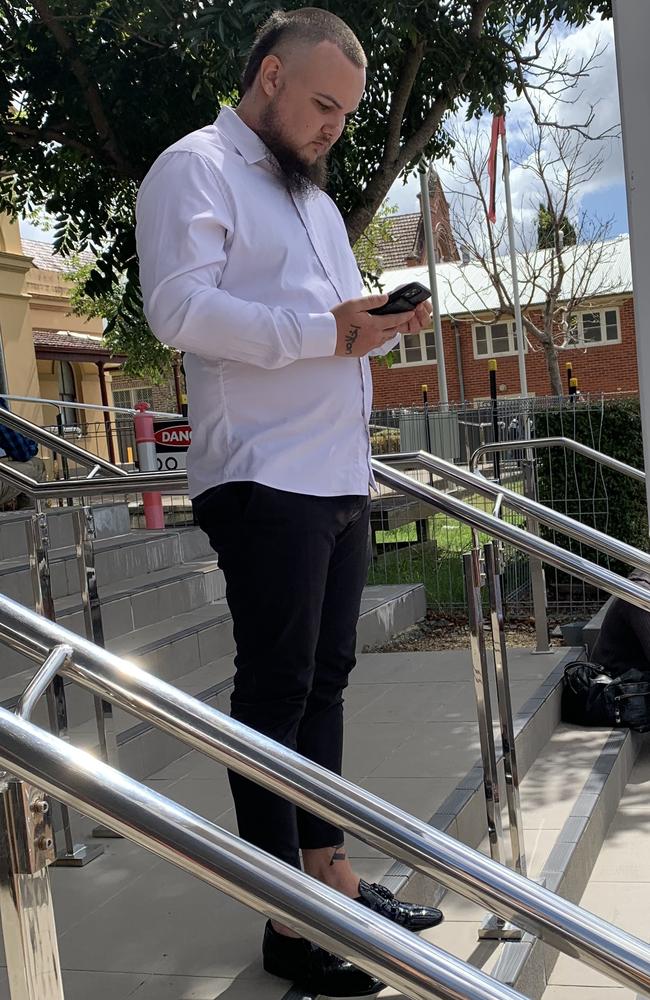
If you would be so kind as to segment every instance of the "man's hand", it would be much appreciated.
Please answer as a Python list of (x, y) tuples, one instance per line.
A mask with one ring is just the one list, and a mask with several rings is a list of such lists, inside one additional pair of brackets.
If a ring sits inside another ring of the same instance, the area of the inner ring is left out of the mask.
[(346, 301), (335, 307), (331, 311), (335, 317), (337, 326), (337, 344), (335, 352), (336, 356), (360, 357), (381, 346), (393, 337), (409, 321), (415, 317), (415, 311), (407, 313), (378, 316), (369, 315), (368, 310), (385, 304), (389, 296), (382, 294)]
[(368, 310), (384, 305), (389, 297), (385, 294), (345, 301), (331, 310), (335, 317), (337, 326), (337, 342), (335, 356), (359, 357), (367, 355), (371, 351), (382, 346), (399, 332), (406, 333), (415, 333), (430, 325), (430, 307), (428, 303), (422, 303), (411, 312), (378, 316), (369, 315)]

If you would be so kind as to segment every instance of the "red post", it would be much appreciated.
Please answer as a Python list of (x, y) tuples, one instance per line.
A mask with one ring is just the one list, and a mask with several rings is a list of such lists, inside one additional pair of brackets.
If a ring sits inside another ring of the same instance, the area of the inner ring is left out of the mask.
[[(139, 412), (134, 417), (135, 434), (139, 468), (141, 472), (157, 472), (157, 462), (155, 445), (153, 416), (149, 412), (149, 404), (145, 402), (136, 403), (135, 409)], [(145, 528), (152, 530), (159, 530), (164, 529), (164, 512), (160, 493), (143, 493), (143, 502), (145, 518)]]

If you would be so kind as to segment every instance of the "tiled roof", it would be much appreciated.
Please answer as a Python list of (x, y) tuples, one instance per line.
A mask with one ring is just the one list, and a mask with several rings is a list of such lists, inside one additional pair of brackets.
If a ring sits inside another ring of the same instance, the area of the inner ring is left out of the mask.
[[(65, 257), (59, 254), (54, 254), (52, 244), (44, 241), (37, 241), (25, 239), (21, 239), (23, 254), (33, 258), (33, 266), (42, 270), (65, 272), (72, 270), (72, 262), (70, 257)], [(78, 255), (80, 262), (84, 264), (93, 262), (95, 258), (94, 254), (87, 250)]]
[(35, 348), (42, 348), (72, 353), (105, 354), (107, 359), (111, 356), (101, 336), (69, 331), (33, 330), (33, 339)]
[(378, 249), (377, 255), (382, 267), (388, 269), (405, 267), (409, 256), (415, 253), (419, 258), (421, 254), (421, 238), (419, 238), (421, 217), (419, 213), (406, 213), (408, 214), (396, 215), (388, 220), (390, 231), (389, 237)]

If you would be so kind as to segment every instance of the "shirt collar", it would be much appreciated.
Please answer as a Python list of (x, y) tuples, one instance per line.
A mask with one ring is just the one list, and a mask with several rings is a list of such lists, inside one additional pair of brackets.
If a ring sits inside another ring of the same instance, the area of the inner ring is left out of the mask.
[(253, 164), (268, 158), (269, 150), (257, 134), (247, 126), (231, 107), (223, 105), (215, 122), (216, 127), (235, 147), (244, 158), (248, 164)]

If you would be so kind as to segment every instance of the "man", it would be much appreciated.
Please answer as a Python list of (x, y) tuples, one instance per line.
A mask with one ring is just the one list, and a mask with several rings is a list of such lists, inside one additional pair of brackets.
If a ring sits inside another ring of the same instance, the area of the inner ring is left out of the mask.
[[(353, 32), (338, 18), (324, 10), (308, 8), (287, 13), (277, 10), (259, 32), (243, 76), (242, 99), (236, 111), (224, 106), (215, 123), (181, 139), (159, 156), (140, 188), (137, 207), (137, 238), (146, 317), (158, 339), (185, 352), (192, 444), (187, 457), (190, 491), (198, 521), (209, 536), (225, 575), (237, 649), (231, 716), (340, 774), (344, 689), (355, 660), (356, 627), (367, 570), (370, 469), (368, 421), (371, 409), (370, 353), (389, 350), (398, 332), (417, 332), (431, 322), (427, 306), (397, 317), (370, 316), (368, 310), (384, 303), (387, 296), (361, 297), (361, 279), (340, 214), (325, 192), (327, 155), (362, 99), (367, 58)], [(443, 918), (438, 910), (399, 903), (384, 887), (363, 884), (347, 859), (341, 831), (238, 776), (230, 775), (240, 835), (294, 866), (302, 864), (307, 873), (412, 930), (436, 925)], [(371, 994), (381, 987), (376, 980), (298, 937), (286, 926), (268, 923), (263, 948), (265, 968), (312, 992), (343, 996)]]
[[(21, 491), (20, 487), (15, 485), (1, 477), (2, 465), (6, 465), (38, 481), (44, 480), (45, 468), (43, 461), (37, 456), (38, 446), (36, 442), (2, 423), (0, 413), (0, 509), (24, 509), (33, 507), (33, 502), (29, 496)], [(0, 410), (9, 410), (5, 399), (0, 396)]]
[[(633, 668), (650, 674), (650, 613), (619, 598), (613, 598), (604, 617), (600, 631), (591, 655), (592, 661), (604, 667), (610, 676), (617, 677)], [(629, 575), (629, 579), (642, 586), (650, 589), (650, 573), (636, 567)]]

